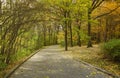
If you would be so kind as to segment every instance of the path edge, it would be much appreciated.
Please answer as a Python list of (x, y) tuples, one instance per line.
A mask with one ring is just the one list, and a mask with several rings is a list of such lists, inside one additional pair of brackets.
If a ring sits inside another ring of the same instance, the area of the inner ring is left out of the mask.
[(7, 73), (4, 77), (5, 78), (9, 78), (18, 68), (28, 60), (37, 53), (42, 49), (40, 49), (35, 51), (31, 54), (24, 60), (19, 64), (17, 65)]
[(93, 65), (81, 60), (75, 59), (75, 60), (84, 64), (85, 65), (95, 68), (97, 70), (109, 75), (113, 77), (114, 78), (120, 78), (120, 77), (109, 72), (103, 69)]

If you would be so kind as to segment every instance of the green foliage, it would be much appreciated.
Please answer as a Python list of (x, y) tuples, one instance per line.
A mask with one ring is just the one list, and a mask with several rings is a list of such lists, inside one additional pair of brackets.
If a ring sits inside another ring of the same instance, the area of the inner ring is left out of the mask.
[(120, 61), (120, 39), (113, 39), (107, 42), (102, 44), (101, 47), (105, 55), (106, 56), (114, 60), (119, 61)]
[(0, 60), (0, 70), (4, 69), (5, 67), (6, 69), (7, 64), (3, 62)]
[(76, 30), (78, 33), (79, 31), (80, 39), (82, 42), (82, 43), (86, 44), (87, 42), (90, 38), (87, 34), (87, 32), (81, 29), (82, 30), (80, 30), (76, 28), (74, 28), (73, 35), (75, 36), (76, 35), (77, 36)]
[(59, 44), (63, 47), (65, 46), (65, 41), (62, 40)]
[(19, 50), (18, 52), (11, 56), (11, 61), (13, 62), (18, 61), (23, 58), (30, 55), (32, 51), (28, 50), (24, 48), (24, 49)]
[[(99, 23), (99, 21), (92, 19), (93, 17), (94, 19), (94, 14), (93, 12), (101, 0), (96, 1), (94, 2), (91, 0), (22, 0), (14, 0), (16, 1), (9, 0), (4, 2), (4, 0), (3, 1), (2, 6), (0, 17), (0, 31), (1, 29), (0, 38), (0, 68), (2, 68), (6, 67), (6, 63), (8, 64), (14, 61), (16, 61), (21, 59), (24, 57), (28, 56), (32, 52), (35, 50), (41, 48), (44, 44), (44, 46), (49, 45), (56, 44), (57, 39), (58, 41), (61, 45), (61, 46), (65, 46), (66, 41), (67, 42), (66, 47), (68, 43), (68, 45), (72, 45), (69, 43), (73, 42), (73, 45), (77, 45), (77, 42), (81, 41), (82, 44), (86, 44), (90, 38), (91, 37), (87, 36), (87, 27), (86, 27), (88, 23), (92, 24), (92, 28), (95, 23), (94, 29), (95, 27), (95, 29), (91, 31), (94, 32), (98, 30), (96, 29), (103, 29), (100, 31), (104, 30), (105, 27), (102, 28), (97, 28)], [(105, 53), (113, 58), (119, 58), (120, 53), (118, 48), (114, 50), (113, 49), (115, 45), (113, 45), (118, 43), (111, 43), (112, 45), (111, 45), (107, 46), (108, 43), (106, 43), (105, 49), (111, 47), (110, 51)], [(88, 11), (91, 11), (91, 15), (91, 19), (88, 19)], [(69, 26), (70, 23), (72, 27), (71, 27), (73, 32), (71, 33), (70, 30), (70, 24)], [(74, 35), (73, 36), (73, 38), (71, 38), (71, 34)], [(95, 12), (95, 15), (97, 15), (97, 12)], [(80, 28), (77, 28), (77, 26), (80, 26)], [(65, 33), (66, 35), (68, 36), (64, 37)], [(111, 49), (113, 50), (112, 53), (111, 51), (110, 53)], [(67, 29), (67, 34), (65, 32)], [(58, 38), (55, 37), (58, 35)], [(115, 28), (118, 29), (119, 31), (119, 28)], [(102, 19), (101, 22), (103, 22)], [(102, 23), (101, 27), (103, 25)], [(62, 28), (60, 27), (61, 25), (62, 27)], [(116, 33), (119, 34), (119, 33), (120, 32)], [(113, 47), (112, 49), (111, 46)]]
[(3, 62), (3, 59), (5, 59), (5, 56), (1, 55), (0, 56), (0, 70), (4, 69), (5, 67), (6, 69), (7, 64)]
[(87, 33), (82, 30), (78, 31), (80, 32), (81, 40), (82, 41), (88, 41), (90, 37), (86, 34)]
[(5, 56), (1, 55), (0, 56), (0, 70), (4, 69), (7, 65), (7, 64), (3, 62), (3, 59), (5, 59)]
[(58, 42), (61, 46), (65, 46), (65, 44), (64, 39), (59, 37)]

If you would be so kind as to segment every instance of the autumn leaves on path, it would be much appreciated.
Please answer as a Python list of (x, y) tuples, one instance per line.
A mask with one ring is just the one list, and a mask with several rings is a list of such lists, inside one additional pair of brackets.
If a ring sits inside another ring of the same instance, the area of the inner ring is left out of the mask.
[(22, 65), (12, 74), (10, 78), (113, 78), (108, 75), (95, 69), (96, 68), (91, 67), (80, 62), (78, 62), (72, 59), (73, 58), (69, 56), (64, 54), (63, 50), (58, 46), (56, 44), (55, 46), (51, 46), (47, 47), (44, 49), (43, 49), (32, 57)]

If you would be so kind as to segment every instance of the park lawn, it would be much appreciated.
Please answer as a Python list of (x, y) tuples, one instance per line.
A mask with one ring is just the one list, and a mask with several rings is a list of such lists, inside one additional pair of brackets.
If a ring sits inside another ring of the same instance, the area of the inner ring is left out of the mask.
[(81, 60), (91, 64), (97, 67), (99, 67), (106, 70), (107, 71), (116, 75), (120, 76), (120, 63), (112, 61), (112, 60), (105, 58), (101, 50), (100, 51), (100, 47), (98, 45), (94, 45), (92, 48), (88, 48), (85, 46), (80, 47), (76, 46), (71, 48), (72, 47), (69, 47), (69, 51), (65, 53), (73, 57), (73, 59), (76, 59), (74, 60), (80, 61)]

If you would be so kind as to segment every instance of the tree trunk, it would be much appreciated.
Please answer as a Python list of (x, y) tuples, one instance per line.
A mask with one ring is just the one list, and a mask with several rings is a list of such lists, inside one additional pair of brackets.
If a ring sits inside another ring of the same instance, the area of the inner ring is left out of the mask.
[(67, 38), (67, 21), (65, 21), (65, 48), (66, 52), (68, 49)]
[(99, 23), (97, 35), (97, 43), (100, 43), (101, 41), (101, 35), (100, 28), (102, 24), (101, 19), (97, 20), (99, 21)]
[(16, 26), (18, 27), (15, 27), (12, 33), (11, 32), (11, 36), (8, 44), (8, 49), (6, 51), (7, 54), (6, 59), (6, 64), (9, 64), (11, 57), (10, 59), (11, 53), (11, 51), (12, 53), (14, 49), (14, 45), (18, 35), (18, 31), (20, 27), (21, 26)]
[(77, 21), (78, 26), (76, 27), (78, 27), (77, 36), (78, 36), (77, 43), (78, 46), (81, 47), (81, 39), (80, 35), (81, 23), (79, 25), (79, 21)]
[(104, 42), (108, 41), (107, 40), (108, 34), (107, 35), (108, 31), (108, 18), (106, 16), (106, 20), (105, 31), (104, 38)]
[(0, 15), (2, 12), (2, 1), (0, 0)]
[(56, 26), (56, 42), (54, 43), (58, 44), (58, 39), (57, 35), (59, 32), (59, 26)]
[(69, 24), (70, 36), (70, 43), (71, 47), (73, 47), (73, 43), (72, 34), (72, 28), (71, 21), (69, 21), (69, 23), (67, 24)]
[(49, 36), (49, 45), (51, 45), (51, 28), (49, 26), (48, 30), (49, 34), (48, 32)]
[(43, 25), (43, 36), (44, 42), (44, 46), (46, 46), (46, 27), (47, 26)]
[[(69, 50), (68, 49), (68, 44), (67, 40), (68, 42), (67, 37), (68, 33), (67, 35), (68, 30), (67, 32), (68, 26), (68, 21), (66, 19), (64, 23), (65, 27), (64, 25), (65, 30), (64, 28), (65, 36), (64, 35), (65, 39), (64, 37), (65, 41), (65, 51)], [(65, 10), (64, 17), (67, 18), (67, 12)]]
[(87, 48), (92, 47), (92, 43), (91, 36), (91, 21), (90, 23), (91, 17), (91, 13), (92, 12), (88, 11), (88, 35), (90, 38), (89, 37)]

